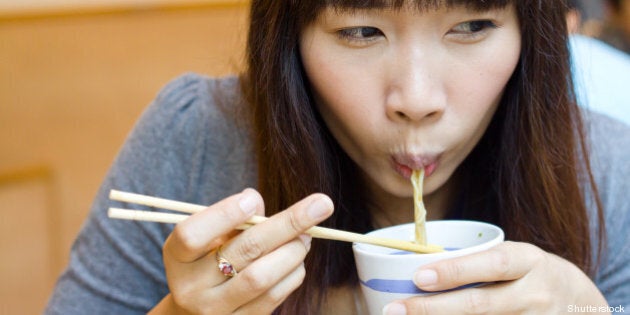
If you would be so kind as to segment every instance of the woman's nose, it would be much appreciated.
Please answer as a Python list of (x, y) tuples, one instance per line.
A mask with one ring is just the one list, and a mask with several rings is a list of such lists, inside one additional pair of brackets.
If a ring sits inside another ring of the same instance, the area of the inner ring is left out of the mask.
[(407, 54), (407, 56), (396, 59), (394, 69), (390, 74), (390, 82), (387, 92), (386, 107), (388, 118), (396, 121), (419, 122), (439, 118), (443, 113), (445, 109), (447, 100), (446, 93), (446, 83), (440, 70), (441, 66), (436, 59), (423, 57), (418, 54)]

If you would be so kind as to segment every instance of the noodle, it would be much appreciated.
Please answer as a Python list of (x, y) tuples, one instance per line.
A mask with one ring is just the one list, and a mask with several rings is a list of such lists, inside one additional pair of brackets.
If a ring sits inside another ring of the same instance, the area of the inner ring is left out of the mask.
[(423, 195), (423, 191), (424, 169), (419, 170), (413, 170), (411, 180), (413, 187), (414, 192), (413, 196), (414, 202), (414, 210), (415, 232), (415, 242), (422, 245), (427, 245), (427, 241), (425, 224), (426, 220), (426, 210), (422, 199)]

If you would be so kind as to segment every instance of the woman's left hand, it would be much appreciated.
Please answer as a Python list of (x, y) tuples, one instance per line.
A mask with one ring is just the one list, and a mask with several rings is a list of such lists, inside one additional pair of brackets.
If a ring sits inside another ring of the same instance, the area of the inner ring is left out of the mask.
[(438, 291), (452, 289), (467, 284), (483, 282), (490, 283), (483, 286), (453, 291), (430, 296), (416, 297), (391, 303), (386, 308), (386, 314), (557, 314), (569, 312), (577, 306), (597, 307), (607, 306), (607, 302), (594, 284), (577, 266), (558, 256), (546, 252), (531, 244), (514, 242), (505, 242), (487, 251), (434, 263), (422, 267), (416, 274), (414, 281), (419, 288), (428, 291)]

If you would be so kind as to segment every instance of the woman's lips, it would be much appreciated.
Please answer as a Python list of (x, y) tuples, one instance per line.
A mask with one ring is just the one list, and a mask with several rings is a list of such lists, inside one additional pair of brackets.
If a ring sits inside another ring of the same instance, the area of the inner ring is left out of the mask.
[(425, 173), (425, 177), (429, 177), (436, 169), (438, 165), (438, 155), (392, 155), (392, 165), (395, 171), (404, 177), (409, 179), (411, 177), (413, 170), (424, 169)]

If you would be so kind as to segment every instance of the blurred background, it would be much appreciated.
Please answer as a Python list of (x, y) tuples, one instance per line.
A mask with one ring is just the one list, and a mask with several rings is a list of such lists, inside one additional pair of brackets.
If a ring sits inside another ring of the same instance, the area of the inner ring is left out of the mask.
[(41, 314), (55, 280), (65, 265), (72, 242), (89, 210), (92, 199), (109, 166), (134, 123), (162, 86), (178, 75), (190, 71), (216, 76), (236, 73), (242, 64), (247, 12), (247, 0), (108, 0), (0, 0), (0, 256), (0, 314)]
[[(189, 71), (215, 76), (237, 73), (242, 68), (248, 0), (0, 0), (0, 256), (0, 314), (38, 314), (42, 311), (55, 280), (65, 265), (72, 242), (79, 230), (102, 178), (134, 123), (162, 86), (175, 77)], [(606, 40), (612, 45), (624, 43), (623, 26), (630, 18), (630, 0), (575, 0), (579, 7), (576, 21), (571, 13), (567, 18), (575, 35)], [(613, 52), (623, 54), (617, 59), (630, 64), (622, 45), (618, 45)], [(589, 57), (589, 65), (599, 69), (596, 62), (609, 57)], [(615, 40), (605, 39), (609, 32)]]

